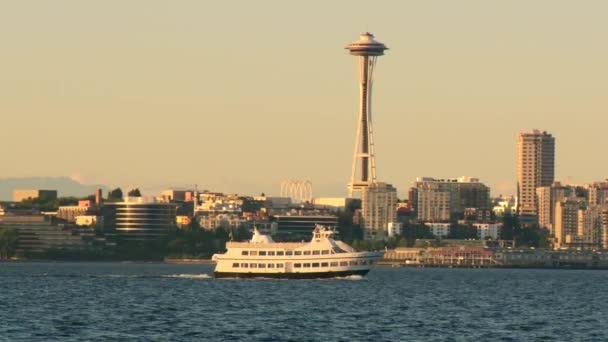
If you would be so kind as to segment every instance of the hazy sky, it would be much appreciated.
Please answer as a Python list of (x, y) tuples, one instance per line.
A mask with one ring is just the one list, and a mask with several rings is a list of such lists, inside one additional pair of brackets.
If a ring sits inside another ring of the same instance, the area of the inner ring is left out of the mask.
[(549, 131), (557, 138), (556, 178), (577, 183), (608, 178), (608, 160), (605, 156), (608, 103), (608, 1), (583, 1), (325, 1), (50, 1), (0, 0), (0, 142), (2, 149), (0, 177), (68, 175), (85, 182), (151, 189), (198, 184), (200, 188), (229, 192), (279, 194), (281, 179), (311, 179), (315, 195), (344, 196), (349, 181), (357, 117), (358, 91), (355, 61), (343, 48), (367, 29), (391, 49), (379, 59), (374, 86), (374, 126), (379, 180), (395, 184), (401, 198), (416, 176), (451, 177), (474, 176), (491, 186), (493, 195), (514, 192), (516, 180), (516, 133), (536, 128)]

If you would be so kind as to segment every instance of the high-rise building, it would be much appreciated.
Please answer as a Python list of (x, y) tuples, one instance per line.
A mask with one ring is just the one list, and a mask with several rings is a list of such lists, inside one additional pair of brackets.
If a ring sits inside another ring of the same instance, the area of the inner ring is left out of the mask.
[(588, 199), (590, 205), (601, 205), (608, 204), (607, 199), (608, 201), (608, 181), (604, 182), (597, 182), (591, 183), (588, 187)]
[(379, 182), (375, 182), (362, 189), (362, 207), (361, 212), (363, 224), (364, 238), (367, 240), (384, 240), (388, 235), (388, 225), (392, 222), (396, 222), (397, 192), (395, 188), (390, 184)]
[(449, 221), (453, 214), (464, 214), (465, 209), (489, 210), (491, 208), (490, 197), (490, 189), (476, 178), (468, 177), (463, 177), (451, 179), (436, 179), (428, 177), (418, 177), (416, 180), (417, 198), (416, 202), (417, 208), (417, 216), (419, 220), (435, 222)]
[(585, 204), (582, 200), (570, 198), (572, 199), (564, 199), (556, 203), (554, 215), (555, 215), (555, 222), (553, 230), (554, 238), (554, 248), (561, 248), (566, 247), (578, 239), (579, 233), (579, 211), (585, 209)]
[[(358, 124), (352, 168), (352, 172), (349, 187), (349, 197), (353, 197), (353, 192), (361, 192), (368, 186), (376, 181), (376, 171), (372, 123), (372, 110), (371, 101), (373, 78), (373, 74), (378, 56), (382, 56), (388, 48), (383, 44), (375, 40), (371, 33), (366, 32), (361, 35), (359, 40), (350, 44), (346, 47), (350, 52), (350, 54), (357, 57), (359, 74), (359, 86), (360, 90)], [(357, 165), (359, 161), (361, 163), (360, 176), (357, 180)]]
[(537, 196), (537, 187), (549, 186), (553, 183), (555, 170), (555, 139), (551, 134), (537, 130), (530, 132), (518, 134), (518, 151), (517, 155), (518, 175), (517, 190), (518, 202), (518, 206), (517, 210), (523, 222), (536, 221), (538, 213)]
[(551, 186), (543, 186), (537, 188), (537, 205), (538, 223), (541, 228), (549, 229), (551, 233), (553, 232), (554, 220), (554, 211), (557, 202), (567, 198), (576, 198), (576, 186), (563, 185), (559, 182), (555, 181)]

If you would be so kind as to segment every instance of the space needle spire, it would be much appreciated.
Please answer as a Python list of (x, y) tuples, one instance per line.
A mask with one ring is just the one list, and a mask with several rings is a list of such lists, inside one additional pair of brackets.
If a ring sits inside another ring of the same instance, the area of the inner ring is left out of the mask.
[[(375, 40), (373, 35), (368, 32), (361, 34), (360, 39), (346, 46), (352, 56), (357, 56), (360, 94), (358, 123), (352, 169), (351, 179), (349, 185), (349, 197), (353, 197), (353, 192), (359, 192), (371, 184), (376, 182), (376, 170), (373, 139), (371, 98), (372, 94), (373, 74), (376, 62), (378, 56), (384, 55), (384, 51), (388, 49), (385, 45)], [(360, 164), (361, 167), (358, 178), (357, 171), (357, 164)]]

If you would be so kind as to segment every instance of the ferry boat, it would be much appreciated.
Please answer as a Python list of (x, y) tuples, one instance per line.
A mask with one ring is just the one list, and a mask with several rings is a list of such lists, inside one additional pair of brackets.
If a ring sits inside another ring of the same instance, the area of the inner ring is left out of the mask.
[(342, 277), (357, 275), (363, 276), (367, 274), (375, 263), (383, 257), (383, 252), (356, 252), (352, 247), (341, 241), (331, 238), (336, 233), (331, 229), (318, 225), (314, 228), (312, 240), (308, 242), (274, 242), (271, 236), (262, 234), (255, 228), (252, 240), (244, 242), (235, 242), (231, 241), (226, 244), (227, 252), (222, 254), (214, 254), (212, 258), (217, 263), (214, 273), (215, 278), (266, 278), (289, 279), (312, 279)]

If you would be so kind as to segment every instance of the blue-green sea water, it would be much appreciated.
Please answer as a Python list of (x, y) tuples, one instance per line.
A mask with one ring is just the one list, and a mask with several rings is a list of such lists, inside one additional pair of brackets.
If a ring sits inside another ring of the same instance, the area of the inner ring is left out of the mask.
[(608, 341), (608, 271), (477, 269), (376, 268), (365, 277), (329, 280), (240, 280), (212, 279), (212, 265), (180, 265), (149, 263), (0, 263), (0, 340), (7, 341), (371, 341)]

